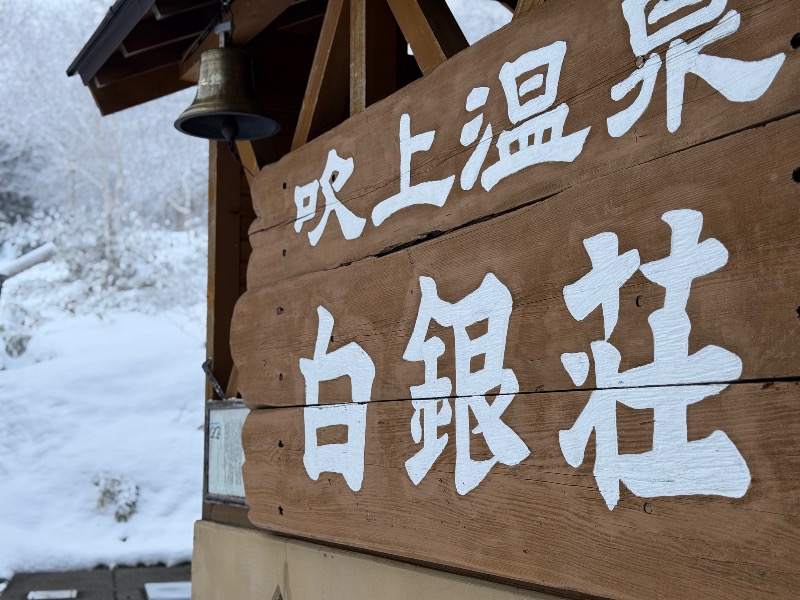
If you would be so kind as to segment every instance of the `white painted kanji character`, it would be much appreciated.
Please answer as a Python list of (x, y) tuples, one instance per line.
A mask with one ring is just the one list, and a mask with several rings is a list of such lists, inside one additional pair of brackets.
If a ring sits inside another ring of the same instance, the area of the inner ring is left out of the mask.
[[(762, 60), (748, 61), (703, 54), (702, 50), (708, 45), (734, 34), (740, 26), (741, 17), (737, 10), (730, 10), (722, 17), (728, 0), (715, 0), (648, 34), (648, 27), (654, 29), (658, 22), (680, 10), (699, 3), (699, 0), (658, 0), (647, 14), (646, 7), (650, 0), (622, 0), (622, 11), (629, 28), (631, 49), (639, 58), (651, 53), (645, 62), (624, 80), (611, 88), (612, 99), (620, 101), (639, 84), (640, 88), (638, 96), (629, 107), (606, 119), (610, 136), (619, 137), (628, 131), (642, 115), (651, 101), (657, 77), (662, 65), (662, 59), (655, 49), (669, 42), (665, 57), (666, 69), (666, 110), (667, 128), (673, 133), (681, 126), (685, 79), (690, 72), (705, 81), (729, 100), (736, 102), (754, 101), (767, 91), (784, 61), (786, 54), (780, 53)], [(713, 27), (688, 43), (679, 37), (697, 27), (708, 24), (722, 16)]]
[[(305, 379), (306, 406), (304, 412), (305, 446), (303, 462), (309, 476), (316, 481), (322, 472), (341, 473), (352, 491), (359, 491), (363, 482), (367, 409), (375, 374), (374, 363), (366, 352), (356, 343), (352, 342), (332, 352), (327, 351), (334, 324), (333, 316), (321, 305), (317, 310), (319, 318), (318, 334), (312, 359), (301, 358), (299, 362), (301, 371)], [(319, 382), (334, 380), (343, 376), (350, 376), (353, 402), (319, 405)], [(343, 425), (348, 428), (347, 442), (318, 445), (317, 430), (334, 425)]]
[[(527, 167), (548, 162), (572, 162), (581, 152), (591, 127), (567, 135), (563, 133), (569, 111), (568, 104), (562, 103), (550, 109), (556, 99), (560, 74), (567, 48), (566, 41), (557, 41), (545, 47), (525, 53), (514, 61), (505, 63), (501, 69), (499, 76), (505, 94), (509, 119), (516, 127), (500, 132), (497, 143), (499, 160), (485, 169), (481, 176), (481, 184), (488, 192), (502, 179)], [(519, 77), (546, 66), (547, 70), (546, 76), (536, 73), (518, 83)], [(520, 98), (539, 90), (539, 94), (522, 103)], [(513, 146), (519, 147), (512, 152)], [(549, 137), (544, 136), (549, 131)]]
[(399, 137), (400, 153), (400, 192), (382, 201), (375, 206), (372, 213), (372, 221), (375, 226), (379, 226), (390, 216), (399, 211), (410, 206), (427, 204), (439, 207), (443, 206), (446, 201), (455, 180), (455, 176), (450, 176), (446, 178), (411, 184), (411, 158), (414, 153), (423, 152), (429, 150), (435, 138), (435, 130), (428, 131), (412, 136), (410, 130), (410, 118), (409, 114), (402, 114), (400, 121)]
[[(699, 242), (703, 219), (702, 214), (691, 209), (666, 212), (662, 218), (672, 229), (671, 252), (668, 257), (641, 265), (639, 269), (646, 277), (666, 290), (664, 306), (649, 316), (654, 344), (653, 362), (620, 373), (621, 354), (607, 341), (617, 317), (618, 292), (610, 293), (612, 287), (618, 289), (631, 274), (632, 261), (614, 260), (603, 262), (608, 268), (604, 281), (589, 282), (585, 276), (582, 280), (586, 297), (591, 296), (590, 285), (599, 291), (593, 301), (576, 304), (575, 298), (567, 304), (572, 315), (582, 320), (590, 307), (603, 306), (606, 339), (591, 342), (591, 351), (595, 363), (596, 389), (572, 427), (559, 433), (561, 450), (568, 463), (574, 467), (581, 465), (591, 432), (595, 432), (596, 454), (594, 473), (600, 492), (610, 510), (619, 500), (621, 482), (639, 497), (687, 495), (717, 495), (737, 498), (744, 495), (750, 485), (750, 473), (745, 461), (733, 443), (723, 431), (716, 431), (706, 438), (689, 441), (687, 433), (687, 406), (724, 391), (727, 383), (704, 383), (736, 380), (740, 376), (742, 365), (738, 355), (717, 346), (709, 345), (689, 355), (689, 336), (691, 325), (686, 309), (693, 279), (717, 271), (727, 263), (728, 252), (719, 241), (712, 238)], [(616, 403), (635, 409), (652, 409), (654, 415), (653, 450), (636, 454), (618, 454)], [(574, 381), (577, 361), (568, 353), (561, 359)], [(615, 235), (613, 245), (609, 243), (607, 257), (617, 253)], [(564, 288), (565, 297), (576, 290), (573, 284)], [(601, 302), (610, 296), (616, 296), (617, 301)], [(592, 259), (594, 273), (597, 269), (596, 254)], [(611, 319), (604, 313), (608, 310), (614, 313)]]
[(295, 187), (294, 198), (297, 211), (297, 217), (294, 223), (294, 230), (299, 233), (302, 229), (304, 223), (313, 219), (317, 210), (317, 199), (320, 187), (326, 204), (322, 217), (318, 223), (307, 235), (312, 246), (317, 244), (332, 212), (335, 213), (337, 217), (345, 239), (350, 240), (360, 237), (367, 220), (357, 216), (344, 205), (336, 196), (352, 174), (354, 170), (354, 163), (353, 158), (342, 159), (333, 148), (328, 154), (325, 167), (320, 180), (315, 180), (305, 185)]
[[(475, 488), (496, 464), (516, 465), (531, 453), (514, 431), (501, 420), (502, 415), (519, 389), (517, 378), (511, 369), (503, 368), (507, 331), (513, 301), (508, 290), (491, 272), (484, 279), (480, 287), (457, 303), (440, 300), (434, 279), (420, 276), (421, 302), (413, 333), (403, 356), (406, 361), (423, 361), (425, 369), (424, 384), (410, 387), (414, 409), (411, 424), (412, 437), (416, 443), (423, 443), (423, 448), (405, 462), (407, 471), (415, 486), (421, 481), (445, 448), (449, 434), (438, 436), (438, 428), (450, 423), (453, 415), (449, 400), (453, 385), (448, 377), (438, 377), (437, 361), (445, 351), (444, 341), (437, 337), (426, 338), (432, 320), (453, 330), (455, 343), (455, 426), (456, 448), (455, 481), (458, 493), (463, 495)], [(470, 447), (472, 433), (482, 434), (493, 457), (485, 460), (473, 460)], [(486, 332), (472, 340), (467, 332), (467, 327), (486, 321)], [(483, 357), (483, 368), (473, 371), (471, 365), (475, 357)], [(490, 404), (486, 398), (487, 392), (499, 387), (499, 393)], [(477, 421), (477, 426), (470, 432), (470, 410)]]
[[(640, 261), (638, 251), (633, 249), (619, 256), (618, 249), (618, 239), (615, 233), (605, 232), (584, 240), (584, 245), (592, 264), (592, 270), (575, 283), (565, 286), (563, 292), (565, 302), (571, 315), (577, 320), (581, 321), (597, 307), (602, 306), (604, 321), (604, 339), (608, 340), (617, 323), (619, 307), (619, 288), (639, 269)], [(575, 384), (579, 386), (585, 382), (589, 369), (589, 361), (587, 353), (564, 353), (561, 358), (562, 363)]]
[[(460, 177), (460, 184), (462, 189), (467, 190), (472, 189), (479, 176), (481, 168), (489, 152), (493, 135), (492, 126), (489, 122), (481, 135), (481, 129), (483, 125), (484, 115), (480, 113), (464, 125), (461, 130), (460, 141), (465, 148), (480, 138), (465, 166)], [(466, 110), (471, 113), (484, 106), (487, 100), (490, 89), (486, 87), (477, 87), (472, 89), (466, 100)]]

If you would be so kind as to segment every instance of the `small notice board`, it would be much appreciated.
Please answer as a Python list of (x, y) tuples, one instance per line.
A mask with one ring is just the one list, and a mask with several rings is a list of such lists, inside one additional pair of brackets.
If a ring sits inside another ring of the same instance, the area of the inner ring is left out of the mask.
[(242, 468), (244, 461), (241, 432), (246, 418), (249, 411), (240, 400), (232, 399), (223, 401), (211, 400), (206, 405), (205, 469), (204, 480), (204, 497), (206, 501), (228, 504), (245, 505), (245, 494), (242, 475)]

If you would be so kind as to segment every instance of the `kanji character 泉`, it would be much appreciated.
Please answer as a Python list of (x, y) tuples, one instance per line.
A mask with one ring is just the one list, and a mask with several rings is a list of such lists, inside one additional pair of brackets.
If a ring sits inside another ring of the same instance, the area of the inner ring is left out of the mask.
[[(565, 302), (573, 317), (581, 321), (596, 307), (601, 306), (604, 318), (604, 339), (592, 342), (591, 349), (595, 364), (596, 390), (571, 428), (559, 433), (561, 452), (572, 467), (581, 465), (591, 432), (595, 430), (596, 450), (594, 473), (600, 492), (610, 510), (619, 501), (620, 481), (639, 497), (710, 494), (737, 498), (743, 496), (750, 484), (750, 472), (738, 449), (723, 431), (716, 431), (704, 439), (687, 441), (687, 406), (725, 390), (727, 383), (704, 383), (735, 380), (741, 373), (741, 359), (730, 351), (711, 345), (689, 355), (690, 322), (686, 309), (692, 281), (724, 266), (728, 258), (727, 249), (717, 240), (712, 238), (699, 242), (703, 219), (702, 214), (692, 210), (676, 210), (665, 213), (662, 218), (672, 229), (670, 256), (640, 266), (638, 251), (632, 250), (618, 256), (616, 234), (604, 233), (584, 241), (592, 263), (592, 271), (564, 289)], [(666, 289), (664, 306), (649, 316), (654, 345), (653, 359), (651, 363), (620, 372), (621, 355), (608, 340), (616, 325), (619, 302), (619, 289), (638, 268), (647, 279)], [(637, 454), (618, 454), (616, 407), (617, 402), (634, 409), (653, 409), (654, 418), (652, 450)], [(586, 353), (564, 353), (561, 361), (577, 386), (586, 380), (589, 360)]]
[[(509, 120), (517, 127), (500, 132), (497, 143), (499, 160), (485, 169), (481, 176), (481, 184), (488, 192), (502, 179), (527, 167), (548, 162), (572, 162), (581, 152), (590, 127), (564, 136), (564, 128), (569, 111), (568, 105), (563, 103), (551, 109), (557, 95), (558, 84), (567, 46), (565, 41), (557, 41), (545, 47), (525, 53), (514, 61), (505, 63), (501, 69), (499, 76), (506, 99)], [(547, 76), (537, 73), (518, 83), (520, 76), (546, 66)], [(522, 103), (520, 98), (543, 88), (542, 92)], [(475, 166), (468, 164), (470, 168), (466, 181), (472, 177)], [(512, 153), (512, 145), (519, 147)]]
[[(705, 81), (729, 100), (736, 102), (752, 101), (760, 97), (769, 87), (785, 59), (783, 52), (759, 61), (746, 61), (702, 54), (705, 47), (735, 33), (740, 25), (740, 14), (735, 10), (730, 10), (710, 29), (689, 42), (684, 41), (680, 36), (697, 27), (709, 24), (722, 15), (728, 0), (712, 0), (707, 4), (648, 34), (647, 28), (691, 5), (698, 4), (699, 0), (657, 0), (648, 14), (645, 7), (651, 0), (622, 0), (622, 10), (630, 32), (630, 45), (636, 56), (642, 58), (656, 48), (670, 42), (666, 52), (666, 111), (667, 129), (673, 133), (681, 126), (685, 79), (690, 72)], [(611, 87), (612, 100), (619, 101), (641, 83), (639, 94), (629, 107), (607, 119), (609, 135), (618, 138), (628, 131), (642, 115), (651, 101), (658, 73), (662, 65), (662, 60), (658, 52), (652, 52), (646, 60), (624, 80)]]
[[(426, 338), (432, 320), (453, 330), (455, 343), (455, 375), (456, 379), (455, 420), (456, 452), (455, 477), (456, 490), (463, 495), (476, 487), (497, 463), (514, 466), (529, 455), (530, 451), (516, 433), (500, 419), (519, 389), (517, 378), (512, 370), (503, 368), (507, 330), (512, 307), (512, 299), (508, 290), (491, 272), (484, 279), (480, 287), (455, 304), (439, 299), (435, 281), (427, 277), (420, 277), (421, 301), (413, 333), (403, 356), (406, 361), (424, 361), (425, 379), (423, 384), (410, 387), (414, 412), (411, 422), (412, 439), (424, 446), (406, 462), (406, 470), (416, 486), (424, 477), (447, 445), (448, 433), (438, 436), (438, 428), (451, 423), (452, 411), (449, 399), (453, 385), (448, 377), (438, 377), (437, 362), (445, 349), (444, 342), (438, 337)], [(473, 460), (470, 451), (470, 410), (478, 423), (471, 433), (482, 434), (493, 457), (485, 460)], [(487, 323), (486, 333), (472, 340), (467, 333), (467, 327), (483, 321)], [(483, 356), (484, 365), (479, 370), (471, 371), (471, 359)], [(499, 386), (499, 392), (490, 405), (486, 398), (486, 393)]]
[(456, 176), (450, 176), (444, 179), (427, 181), (411, 185), (411, 160), (412, 154), (429, 150), (435, 138), (435, 130), (423, 132), (412, 136), (410, 130), (410, 118), (409, 114), (402, 114), (400, 121), (399, 137), (400, 153), (400, 192), (382, 201), (375, 206), (372, 213), (372, 221), (375, 226), (381, 225), (388, 217), (402, 209), (414, 205), (428, 204), (439, 207), (443, 206), (449, 194)]
[(335, 193), (339, 192), (352, 174), (354, 170), (354, 163), (353, 158), (342, 159), (333, 148), (328, 154), (325, 167), (320, 180), (315, 180), (305, 185), (295, 187), (294, 198), (297, 210), (297, 218), (294, 223), (294, 230), (299, 233), (302, 229), (304, 223), (313, 219), (317, 209), (317, 198), (320, 187), (325, 201), (325, 207), (322, 217), (318, 223), (308, 234), (309, 241), (313, 247), (318, 243), (331, 213), (335, 213), (337, 217), (345, 239), (350, 240), (357, 238), (362, 232), (367, 220), (357, 216), (338, 200)]
[[(359, 491), (363, 479), (367, 409), (375, 374), (374, 363), (366, 352), (356, 343), (352, 342), (330, 353), (327, 350), (334, 323), (333, 316), (321, 305), (317, 310), (319, 318), (318, 334), (312, 359), (301, 358), (299, 362), (301, 371), (305, 379), (306, 406), (304, 412), (305, 448), (303, 462), (309, 476), (316, 481), (322, 472), (341, 473), (352, 491)], [(350, 377), (353, 402), (324, 405), (319, 405), (319, 383), (336, 379), (345, 375)], [(317, 430), (334, 425), (343, 425), (348, 428), (347, 442), (318, 445)]]

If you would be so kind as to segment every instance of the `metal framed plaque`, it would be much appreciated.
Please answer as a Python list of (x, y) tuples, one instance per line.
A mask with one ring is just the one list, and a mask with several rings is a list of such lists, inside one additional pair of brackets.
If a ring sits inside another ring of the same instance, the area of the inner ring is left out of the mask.
[(246, 506), (242, 474), (242, 466), (244, 462), (241, 434), (244, 423), (249, 411), (240, 399), (231, 399), (223, 401), (213, 400), (207, 401), (206, 406), (204, 497), (206, 501), (227, 504)]

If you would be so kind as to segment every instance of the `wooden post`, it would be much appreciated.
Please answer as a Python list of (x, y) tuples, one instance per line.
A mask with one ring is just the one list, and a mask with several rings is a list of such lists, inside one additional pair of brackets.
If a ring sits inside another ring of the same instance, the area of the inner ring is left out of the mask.
[[(229, 348), (230, 326), (234, 308), (240, 292), (239, 272), (240, 253), (241, 169), (235, 162), (224, 144), (211, 141), (209, 153), (209, 231), (207, 339), (207, 356), (212, 358), (212, 370), (224, 389), (227, 384), (233, 364)], [(207, 383), (206, 396), (212, 398), (212, 390)]]

